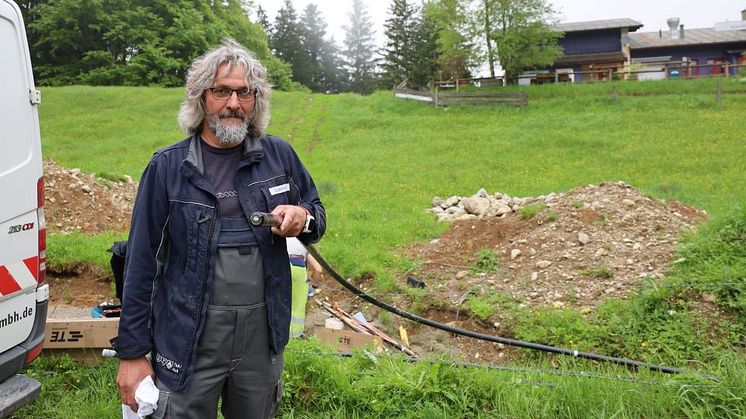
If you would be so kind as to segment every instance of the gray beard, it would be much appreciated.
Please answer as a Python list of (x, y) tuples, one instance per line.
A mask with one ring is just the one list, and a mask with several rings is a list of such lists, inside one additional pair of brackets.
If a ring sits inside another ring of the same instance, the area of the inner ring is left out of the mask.
[(226, 116), (230, 114), (227, 112), (221, 112), (223, 113), (209, 115), (207, 119), (208, 124), (217, 138), (220, 144), (226, 147), (233, 147), (239, 145), (247, 135), (249, 126), (249, 119), (247, 115), (241, 114), (243, 121), (240, 125), (229, 124), (227, 125), (223, 123), (220, 117), (221, 115)]

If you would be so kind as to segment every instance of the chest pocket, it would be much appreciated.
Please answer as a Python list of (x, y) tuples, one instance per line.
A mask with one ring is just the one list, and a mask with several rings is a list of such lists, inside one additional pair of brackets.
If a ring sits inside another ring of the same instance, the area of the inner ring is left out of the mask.
[[(183, 265), (171, 267), (166, 271), (173, 277), (170, 281), (183, 282), (185, 286), (202, 281), (205, 276), (205, 262), (209, 252), (208, 245), (211, 228), (214, 222), (215, 207), (195, 200), (185, 200), (174, 198), (170, 199), (169, 233), (169, 241), (180, 245), (170, 246), (170, 261), (183, 261)], [(178, 270), (179, 266), (183, 266), (183, 271)]]
[(261, 193), (267, 206), (267, 211), (271, 211), (279, 205), (297, 205), (300, 201), (300, 196), (299, 191), (291, 177), (284, 174), (269, 179), (258, 184)]

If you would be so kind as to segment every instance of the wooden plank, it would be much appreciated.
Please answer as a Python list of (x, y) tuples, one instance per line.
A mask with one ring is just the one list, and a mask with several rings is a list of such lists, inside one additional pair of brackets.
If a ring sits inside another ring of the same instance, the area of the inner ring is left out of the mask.
[(394, 91), (396, 93), (400, 93), (418, 95), (430, 96), (431, 92), (426, 91), (422, 91), (405, 88), (395, 88)]
[(450, 98), (457, 97), (463, 97), (476, 98), (480, 97), (489, 98), (527, 98), (527, 93), (476, 93), (467, 92), (465, 93), (440, 93), (440, 97), (446, 97)]
[(319, 305), (324, 308), (330, 313), (358, 332), (368, 335), (374, 335), (379, 337), (399, 350), (400, 350), (413, 357), (418, 357), (415, 353), (378, 329), (370, 323), (361, 323), (353, 316), (352, 316), (337, 306), (324, 301), (314, 298), (315, 302)]
[(398, 92), (394, 94), (396, 97), (404, 99), (408, 99), (431, 103), (434, 99), (430, 96), (418, 95), (408, 93)]
[(444, 93), (437, 91), (430, 93), (426, 93), (405, 88), (401, 89), (397, 88), (394, 91), (395, 96), (399, 98), (416, 100), (426, 102), (434, 102), (434, 106), (477, 105), (496, 105), (519, 106), (526, 106), (528, 103), (528, 95), (522, 92), (512, 93), (496, 93), (492, 92), (488, 93), (473, 92), (459, 93)]
[(500, 99), (507, 98), (513, 99), (516, 98), (526, 98), (529, 96), (524, 93), (445, 93), (441, 96), (448, 97), (457, 97), (479, 98), (479, 97)]
[(449, 97), (445, 98), (446, 100), (459, 101), (459, 100), (466, 101), (491, 101), (491, 102), (520, 101), (527, 102), (528, 99), (524, 97), (464, 97), (460, 97), (454, 96), (456, 97)]
[(471, 98), (466, 98), (462, 100), (449, 100), (456, 104), (492, 104), (496, 105), (505, 104), (525, 104), (529, 103), (525, 100), (515, 99), (507, 100), (509, 99), (501, 100), (488, 99), (482, 100), (474, 100)]
[(501, 79), (492, 79), (489, 78), (485, 79), (478, 79), (475, 81), (481, 85), (479, 86), (486, 87), (503, 86), (503, 83)]
[(417, 91), (410, 89), (394, 89), (394, 93), (395, 97), (406, 99), (410, 99), (425, 102), (429, 102), (427, 103), (433, 102), (433, 98), (431, 94), (427, 92), (423, 92)]
[(446, 106), (469, 105), (495, 105), (518, 106), (526, 106), (528, 103), (525, 101), (440, 101), (438, 105)]

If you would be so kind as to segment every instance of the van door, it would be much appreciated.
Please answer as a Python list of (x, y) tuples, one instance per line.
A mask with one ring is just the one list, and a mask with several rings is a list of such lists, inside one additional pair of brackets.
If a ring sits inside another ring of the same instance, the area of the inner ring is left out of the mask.
[(41, 148), (36, 105), (40, 99), (34, 87), (24, 30), (17, 9), (6, 1), (0, 1), (0, 337), (0, 354), (25, 341), (31, 333), (36, 315), (36, 291), (40, 275), (43, 270), (44, 224), (43, 211), (38, 209), (43, 202), (43, 190)]

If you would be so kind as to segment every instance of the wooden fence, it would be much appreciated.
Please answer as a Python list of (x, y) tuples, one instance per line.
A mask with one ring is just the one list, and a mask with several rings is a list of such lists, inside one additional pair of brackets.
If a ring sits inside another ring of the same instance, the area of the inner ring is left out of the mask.
[(394, 91), (395, 96), (399, 98), (414, 100), (431, 103), (435, 106), (476, 105), (487, 105), (526, 106), (528, 103), (528, 95), (525, 93), (502, 93), (488, 92), (484, 93), (476, 92), (440, 92), (436, 89), (435, 91), (424, 92), (401, 88), (396, 88)]
[(497, 105), (520, 106), (526, 106), (528, 103), (528, 98), (526, 93), (496, 93), (462, 92), (455, 93), (453, 92), (443, 93), (435, 90), (434, 94), (435, 106), (470, 105)]
[(477, 78), (439, 81), (433, 81), (434, 88), (453, 90), (457, 92), (465, 87), (470, 86), (478, 88), (485, 87), (501, 87), (510, 84), (520, 85), (554, 83), (589, 83), (619, 81), (657, 80), (668, 79), (686, 79), (724, 77), (739, 77), (742, 72), (746, 71), (746, 64), (738, 64), (722, 63), (697, 65), (690, 62), (674, 61), (676, 62), (660, 62), (638, 63), (626, 68), (608, 67), (584, 71), (567, 71), (543, 72), (520, 75), (516, 78), (508, 80), (501, 76), (493, 78)]

